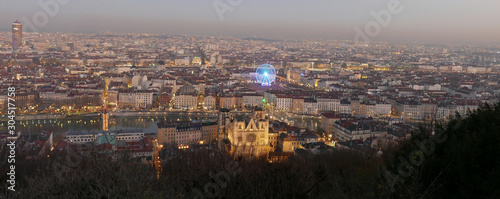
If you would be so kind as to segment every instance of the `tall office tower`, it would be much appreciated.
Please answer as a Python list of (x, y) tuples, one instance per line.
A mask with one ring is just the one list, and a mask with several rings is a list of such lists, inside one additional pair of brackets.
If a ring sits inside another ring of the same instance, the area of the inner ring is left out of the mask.
[(13, 50), (15, 50), (19, 49), (22, 45), (23, 38), (22, 33), (22, 25), (17, 19), (12, 25), (12, 46)]

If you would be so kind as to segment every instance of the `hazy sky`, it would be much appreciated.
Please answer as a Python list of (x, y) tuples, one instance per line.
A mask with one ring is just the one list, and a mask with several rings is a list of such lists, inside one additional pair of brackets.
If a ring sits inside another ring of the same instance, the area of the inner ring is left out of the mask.
[[(271, 38), (290, 39), (341, 39), (354, 40), (356, 26), (365, 31), (365, 25), (376, 19), (369, 13), (373, 11), (378, 12), (386, 9), (390, 0), (241, 0), (240, 5), (232, 6), (227, 2), (239, 0), (63, 0), (69, 2), (61, 7), (54, 17), (49, 17), (47, 25), (37, 28), (43, 32), (118, 32), (213, 35), (256, 36)], [(393, 14), (390, 22), (387, 27), (381, 27), (380, 33), (370, 39), (374, 41), (470, 42), (500, 42), (500, 0), (399, 0), (402, 10), (401, 14)], [(0, 31), (9, 31), (12, 21), (26, 17), (32, 24), (34, 14), (45, 10), (37, 4), (53, 0), (0, 0)], [(232, 7), (233, 11), (228, 11), (223, 14), (224, 20), (220, 19), (213, 3), (218, 1)]]

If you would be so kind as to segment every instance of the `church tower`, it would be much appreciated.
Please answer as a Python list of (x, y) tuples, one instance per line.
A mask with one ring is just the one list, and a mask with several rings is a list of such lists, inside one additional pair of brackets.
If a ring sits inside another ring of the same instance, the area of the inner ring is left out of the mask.
[(218, 137), (217, 135), (218, 145), (219, 149), (222, 149), (224, 145), (223, 144), (223, 140), (226, 139), (227, 139), (226, 123), (230, 122), (231, 117), (232, 115), (229, 109), (226, 109), (222, 108), (224, 109), (219, 109), (218, 116)]
[(102, 112), (103, 128), (102, 128), (104, 132), (107, 132), (109, 129), (108, 124), (109, 126), (109, 122), (108, 119), (109, 119), (107, 107), (108, 101), (108, 94), (109, 80), (106, 76), (105, 81), (105, 86), (103, 92), (103, 105)]

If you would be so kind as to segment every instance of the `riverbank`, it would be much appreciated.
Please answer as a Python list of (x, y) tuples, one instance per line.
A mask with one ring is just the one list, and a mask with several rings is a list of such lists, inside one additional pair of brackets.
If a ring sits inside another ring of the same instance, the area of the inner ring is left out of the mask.
[[(110, 118), (117, 117), (150, 116), (168, 116), (173, 115), (206, 116), (212, 116), (218, 113), (213, 111), (207, 112), (202, 111), (198, 112), (176, 111), (117, 111), (115, 112), (110, 112), (109, 115)], [(68, 119), (74, 119), (92, 117), (100, 116), (102, 113), (87, 113), (85, 114), (72, 115), (60, 114), (52, 114), (20, 115), (16, 115), (15, 121), (37, 120)], [(0, 122), (8, 121), (9, 118), (6, 116), (0, 116)]]

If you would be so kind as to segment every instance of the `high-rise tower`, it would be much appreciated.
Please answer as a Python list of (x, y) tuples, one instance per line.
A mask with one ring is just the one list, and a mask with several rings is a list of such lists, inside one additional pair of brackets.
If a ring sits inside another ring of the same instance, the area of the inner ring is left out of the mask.
[(22, 23), (17, 20), (12, 24), (12, 46), (13, 50), (16, 50), (20, 48), (23, 44), (22, 25), (23, 27)]

